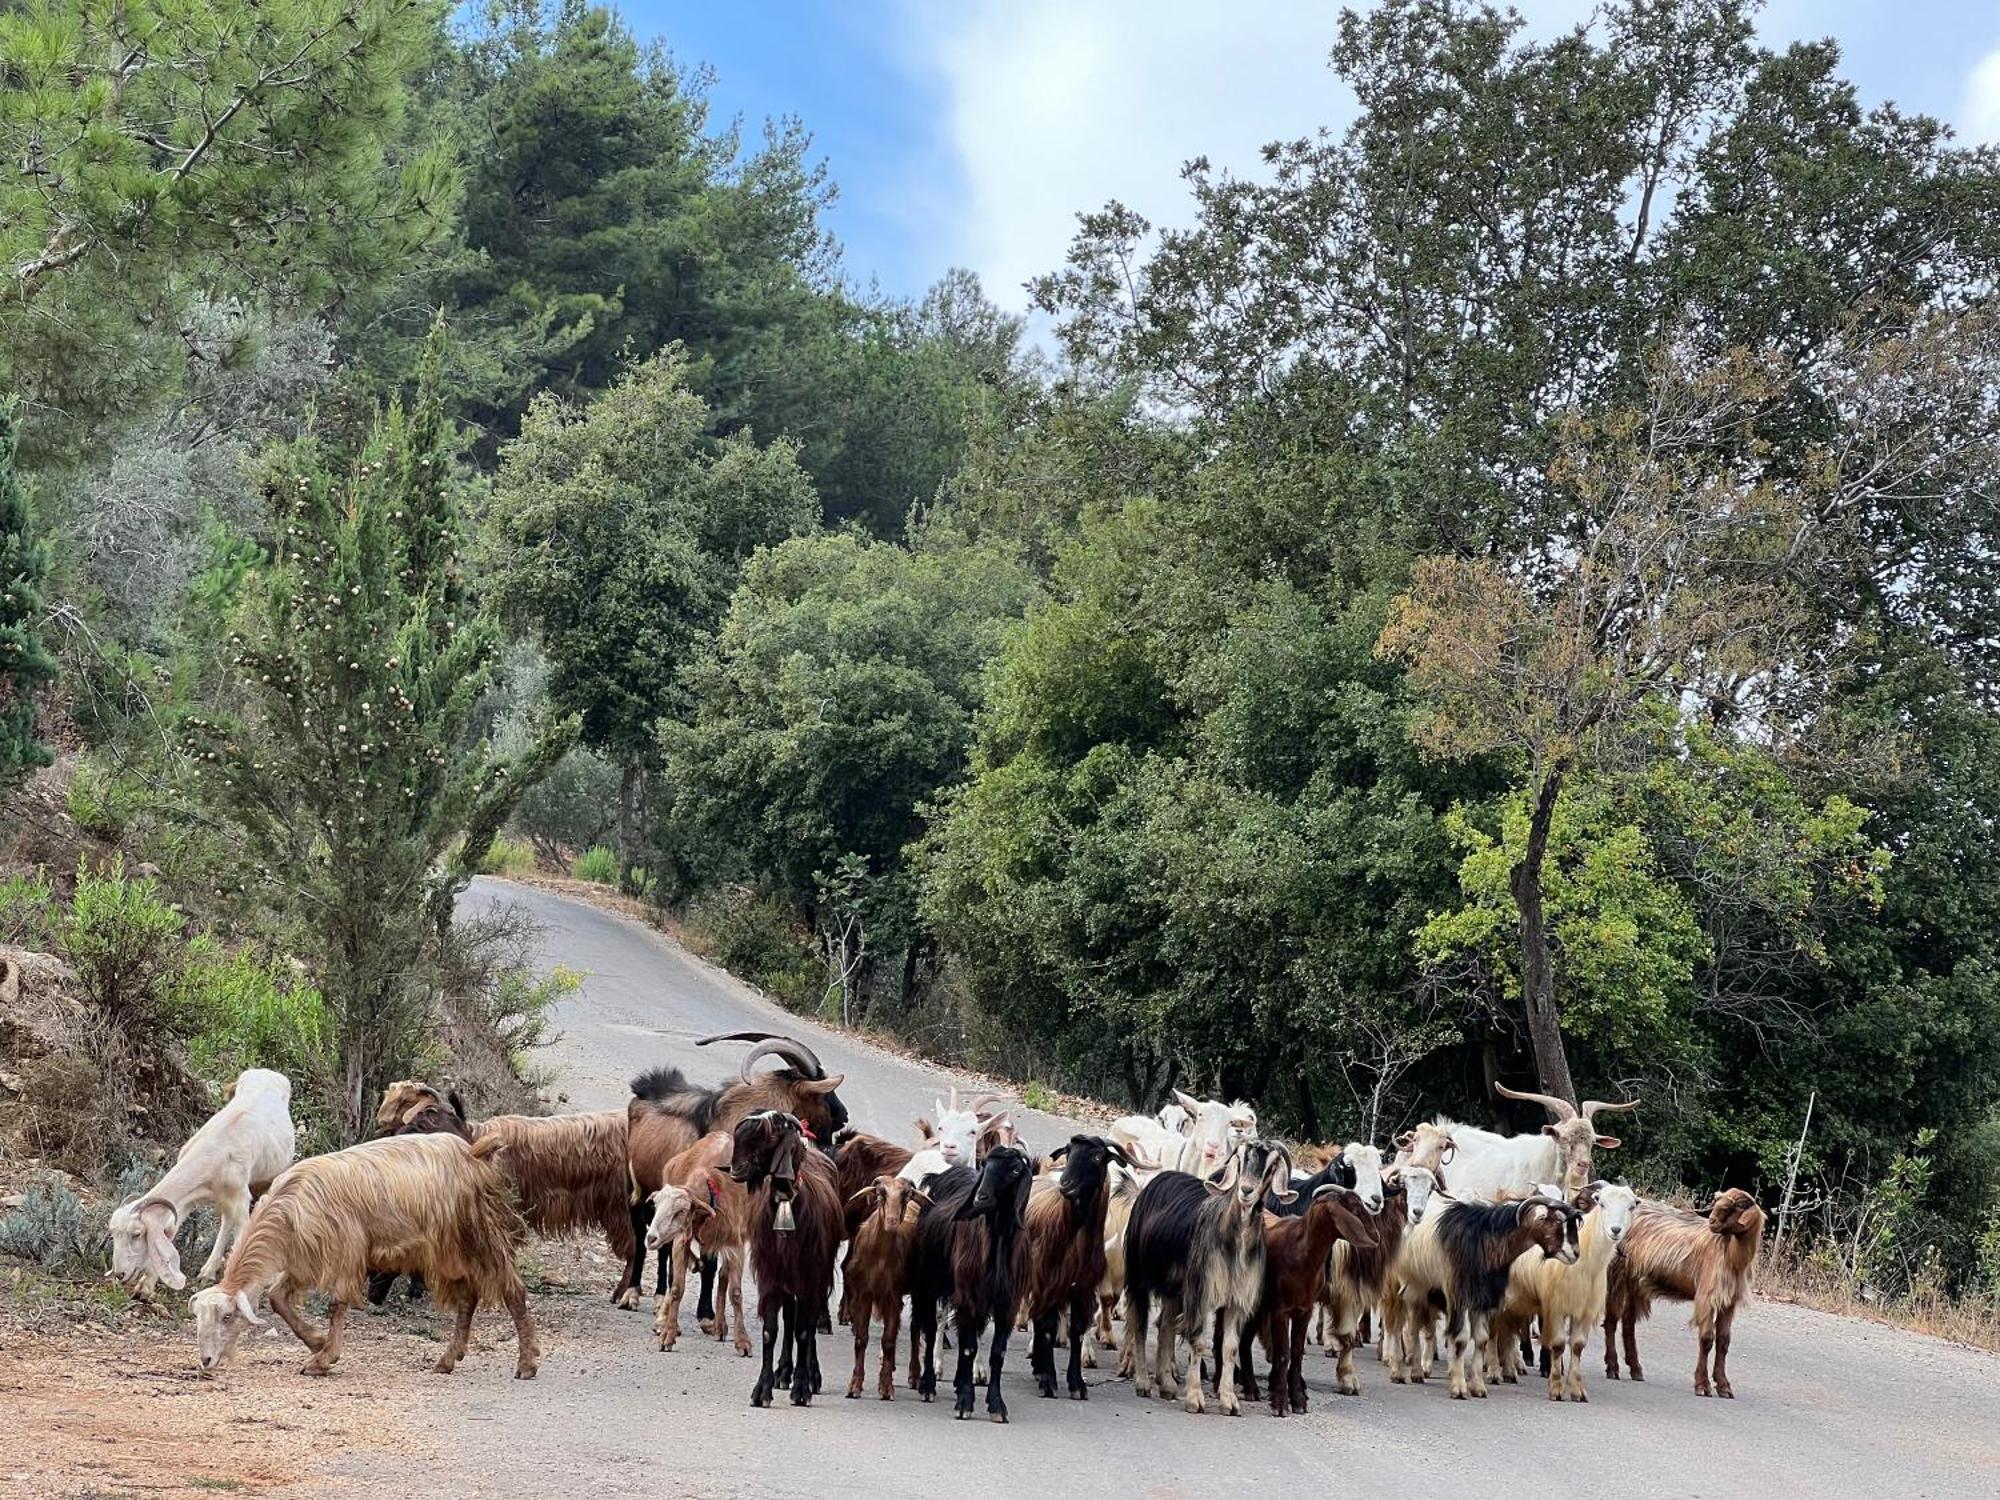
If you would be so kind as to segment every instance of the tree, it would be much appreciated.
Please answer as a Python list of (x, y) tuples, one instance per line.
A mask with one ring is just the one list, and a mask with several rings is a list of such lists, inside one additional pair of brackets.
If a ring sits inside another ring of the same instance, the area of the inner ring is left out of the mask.
[(15, 415), (11, 403), (0, 400), (0, 792), (10, 788), (26, 772), (50, 762), (49, 750), (36, 738), (39, 688), (56, 675), (56, 666), (43, 644), (40, 631), (41, 587), (47, 572), (46, 547), (36, 533), (33, 513), (15, 468)]
[(1526, 831), (1509, 874), (1521, 942), (1521, 997), (1543, 1092), (1576, 1101), (1556, 1000), (1543, 893), (1549, 840), (1565, 782), (1604, 740), (1622, 730), (1641, 704), (1695, 695), (1732, 713), (1755, 710), (1783, 656), (1779, 639), (1795, 613), (1782, 571), (1797, 512), (1720, 458), (1771, 386), (1754, 365), (1690, 372), (1669, 355), (1660, 359), (1645, 411), (1568, 424), (1556, 477), (1565, 490), (1565, 538), (1511, 566), (1483, 559), (1420, 558), (1382, 631), (1378, 651), (1405, 664), (1422, 708), (1411, 729), (1421, 745), (1445, 759), (1501, 753), (1517, 768), (1529, 804)]
[(36, 399), (76, 415), (81, 391), (98, 411), (125, 411), (159, 393), (116, 378), (114, 349), (173, 308), (189, 284), (318, 293), (352, 286), (444, 232), (454, 209), (457, 178), (442, 150), (415, 148), (390, 159), (408, 75), (438, 30), (442, 9), (432, 0), (286, 0), (190, 5), (173, 0), (45, 0), (0, 13), (0, 55), (7, 59), (7, 86), (0, 93), (0, 151), (12, 166), (0, 181), (0, 250), (10, 291), (0, 302), (0, 370)]
[(380, 1088), (425, 1060), (435, 986), (435, 891), (451, 879), (444, 858), (468, 828), (491, 822), (489, 804), (516, 796), (519, 778), (466, 732), (489, 673), (495, 629), (465, 593), (447, 426), (438, 385), (442, 332), (435, 335), (414, 406), (393, 406), (351, 445), (315, 432), (273, 455), (261, 480), (273, 525), (272, 554), (248, 586), (235, 619), (230, 689), (215, 710), (189, 716), (186, 739), (203, 801), (242, 835), (252, 876), (307, 933), (308, 956), (335, 1021), (342, 1073), (337, 1118), (349, 1139), (360, 1138)]
[(628, 874), (637, 861), (636, 800), (642, 775), (657, 758), (657, 725), (687, 710), (679, 674), (723, 613), (743, 563), (758, 548), (810, 530), (817, 521), (818, 502), (789, 442), (759, 446), (747, 431), (713, 442), (709, 407), (688, 388), (688, 360), (674, 347), (641, 364), (587, 407), (544, 395), (531, 406), (518, 439), (506, 447), (483, 521), (483, 551), (492, 601), (504, 616), (535, 634), (549, 662), (548, 698), (559, 713), (580, 716), (583, 742), (615, 759), (621, 768), (618, 829), (621, 867)]

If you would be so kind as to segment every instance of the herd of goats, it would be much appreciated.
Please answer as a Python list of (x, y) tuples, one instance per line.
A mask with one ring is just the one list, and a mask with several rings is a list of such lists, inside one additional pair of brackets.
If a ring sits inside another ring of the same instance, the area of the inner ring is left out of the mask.
[[(1187, 1411), (1202, 1412), (1207, 1389), (1227, 1414), (1258, 1398), (1252, 1342), (1262, 1338), (1273, 1414), (1306, 1411), (1302, 1363), (1314, 1314), (1341, 1393), (1359, 1394), (1352, 1353), (1377, 1322), (1390, 1381), (1422, 1383), (1445, 1351), (1452, 1397), (1484, 1397), (1489, 1379), (1515, 1382), (1538, 1330), (1549, 1400), (1586, 1400), (1580, 1364), (1590, 1330), (1604, 1328), (1606, 1378), (1619, 1378), (1618, 1333), (1631, 1379), (1642, 1379), (1634, 1328), (1657, 1298), (1692, 1302), (1699, 1343), (1694, 1389), (1728, 1398), (1731, 1323), (1749, 1291), (1765, 1216), (1747, 1192), (1724, 1190), (1702, 1216), (1648, 1200), (1594, 1175), (1593, 1151), (1617, 1147), (1593, 1116), (1637, 1107), (1498, 1090), (1546, 1106), (1552, 1121), (1536, 1134), (1507, 1137), (1439, 1117), (1399, 1136), (1392, 1151), (1351, 1142), (1296, 1164), (1289, 1148), (1259, 1136), (1254, 1109), (1180, 1094), (1155, 1117), (1132, 1116), (1034, 1157), (995, 1098), (941, 1101), (911, 1147), (850, 1127), (835, 1076), (791, 1037), (748, 1031), (703, 1040), (751, 1043), (734, 1080), (704, 1088), (665, 1068), (638, 1077), (626, 1109), (468, 1121), (456, 1095), (415, 1080), (389, 1086), (371, 1141), (297, 1162), (289, 1080), (271, 1070), (247, 1070), (157, 1185), (112, 1215), (113, 1274), (140, 1295), (185, 1285), (175, 1239), (190, 1210), (212, 1203), (222, 1223), (193, 1301), (200, 1370), (217, 1371), (265, 1301), (312, 1352), (303, 1373), (324, 1376), (339, 1358), (348, 1309), (389, 1295), (399, 1274), (457, 1316), (437, 1370), (448, 1374), (464, 1355), (479, 1303), (504, 1303), (517, 1331), (517, 1378), (534, 1377), (540, 1355), (515, 1255), (527, 1230), (550, 1236), (601, 1228), (623, 1268), (613, 1301), (636, 1308), (648, 1255), (656, 1255), (658, 1347), (674, 1347), (690, 1268), (698, 1271), (698, 1326), (750, 1355), (742, 1296), (754, 1279), (763, 1345), (752, 1404), (766, 1406), (780, 1386), (801, 1406), (822, 1388), (817, 1335), (831, 1324), (836, 1271), (855, 1350), (848, 1397), (862, 1394), (871, 1326), (882, 1325), (877, 1393), (893, 1401), (903, 1301), (910, 1302), (909, 1387), (932, 1401), (940, 1307), (956, 1336), (955, 1413), (970, 1415), (980, 1383), (990, 1418), (1007, 1420), (1001, 1377), (1011, 1334), (1031, 1329), (1031, 1367), (1041, 1396), (1057, 1395), (1057, 1350), (1067, 1345), (1066, 1393), (1084, 1401), (1095, 1347), (1116, 1348), (1139, 1396), (1182, 1394)], [(331, 1299), (324, 1332), (303, 1319), (296, 1299), (313, 1290)], [(1113, 1339), (1112, 1310), (1123, 1300), (1123, 1348)]]

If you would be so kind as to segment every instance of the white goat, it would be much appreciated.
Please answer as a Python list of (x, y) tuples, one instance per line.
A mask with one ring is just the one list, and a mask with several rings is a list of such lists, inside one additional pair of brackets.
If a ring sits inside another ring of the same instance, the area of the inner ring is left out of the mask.
[(1178, 1160), (1183, 1141), (1192, 1122), (1191, 1114), (1178, 1103), (1168, 1102), (1155, 1116), (1131, 1115), (1121, 1117), (1113, 1122), (1108, 1133), (1113, 1142), (1121, 1147), (1136, 1163), (1158, 1167)]
[[(916, 1151), (896, 1177), (917, 1187), (922, 1187), (925, 1181), (955, 1166), (973, 1167), (978, 1159), (975, 1147), (977, 1137), (981, 1135), (1004, 1141), (1011, 1140), (1013, 1132), (1008, 1113), (1004, 1111), (995, 1115), (979, 1117), (975, 1122), (972, 1140), (960, 1135), (949, 1146), (941, 1133), (932, 1135), (933, 1144)], [(940, 1111), (945, 1118), (950, 1118), (953, 1112)]]
[(208, 1281), (220, 1273), (231, 1245), (249, 1219), (253, 1194), (260, 1194), (295, 1160), (296, 1130), (289, 1113), (291, 1082), (280, 1072), (250, 1068), (231, 1084), (222, 1107), (182, 1147), (173, 1166), (148, 1192), (116, 1209), (109, 1221), (112, 1255), (111, 1276), (139, 1295), (149, 1295), (157, 1282), (179, 1291), (186, 1285), (175, 1238), (190, 1209), (214, 1203), (221, 1220), (215, 1244), (198, 1275)]
[(1537, 1135), (1504, 1136), (1439, 1117), (1434, 1124), (1449, 1134), (1455, 1150), (1446, 1180), (1454, 1198), (1496, 1201), (1502, 1191), (1525, 1195), (1537, 1183), (1555, 1182), (1571, 1193), (1592, 1179), (1595, 1149), (1611, 1150), (1620, 1146), (1619, 1138), (1598, 1134), (1592, 1120), (1598, 1112), (1621, 1112), (1638, 1108), (1639, 1100), (1612, 1103), (1587, 1099), (1580, 1109), (1559, 1098), (1542, 1094), (1518, 1092), (1496, 1084), (1495, 1089), (1501, 1097), (1542, 1104), (1552, 1117)]
[(999, 1102), (997, 1096), (983, 1095), (962, 1106), (957, 1088), (953, 1086), (950, 1092), (949, 1108), (944, 1100), (934, 1099), (935, 1123), (919, 1119), (918, 1126), (927, 1133), (926, 1149), (938, 1152), (947, 1165), (976, 1165), (980, 1158), (979, 1142), (982, 1135), (992, 1130), (996, 1122), (1005, 1119), (1005, 1114), (995, 1115), (982, 1112), (986, 1107)]
[(1182, 1141), (1178, 1159), (1174, 1164), (1178, 1170), (1206, 1178), (1218, 1170), (1236, 1146), (1247, 1144), (1258, 1133), (1255, 1109), (1241, 1100), (1230, 1103), (1198, 1100), (1176, 1089), (1173, 1098), (1192, 1118)]

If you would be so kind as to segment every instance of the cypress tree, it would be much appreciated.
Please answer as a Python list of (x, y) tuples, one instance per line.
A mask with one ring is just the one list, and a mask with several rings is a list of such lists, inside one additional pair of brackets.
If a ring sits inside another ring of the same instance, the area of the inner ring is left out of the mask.
[(41, 585), (47, 573), (47, 549), (36, 534), (32, 509), (15, 471), (16, 430), (11, 403), (0, 401), (0, 791), (9, 788), (27, 772), (50, 763), (50, 752), (36, 736), (38, 689), (55, 676), (56, 666), (40, 637)]

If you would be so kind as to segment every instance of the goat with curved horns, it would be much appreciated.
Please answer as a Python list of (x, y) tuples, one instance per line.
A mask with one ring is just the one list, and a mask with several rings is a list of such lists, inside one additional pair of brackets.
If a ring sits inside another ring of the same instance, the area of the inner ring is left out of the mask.
[(1449, 1190), (1455, 1198), (1493, 1200), (1503, 1191), (1524, 1197), (1539, 1183), (1552, 1182), (1573, 1193), (1594, 1177), (1594, 1150), (1618, 1148), (1620, 1138), (1597, 1134), (1593, 1117), (1601, 1112), (1621, 1112), (1639, 1108), (1637, 1099), (1616, 1103), (1587, 1099), (1579, 1108), (1558, 1097), (1540, 1093), (1518, 1092), (1496, 1083), (1496, 1093), (1506, 1098), (1542, 1104), (1552, 1119), (1538, 1134), (1505, 1136), (1441, 1118), (1435, 1123), (1449, 1133), (1455, 1151), (1449, 1171)]

